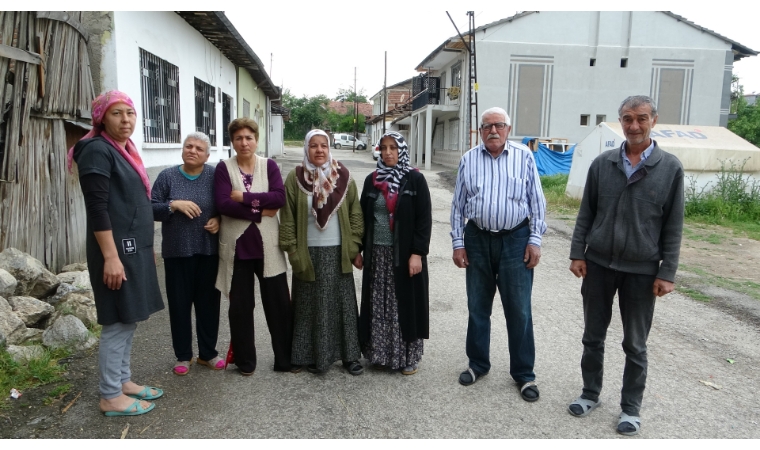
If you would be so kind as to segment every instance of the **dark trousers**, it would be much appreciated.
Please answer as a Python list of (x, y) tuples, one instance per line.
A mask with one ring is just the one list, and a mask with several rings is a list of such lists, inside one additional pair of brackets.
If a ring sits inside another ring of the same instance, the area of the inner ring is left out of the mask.
[(584, 349), (581, 361), (581, 367), (584, 384), (583, 393), (592, 400), (598, 400), (602, 387), (604, 354), (606, 333), (611, 320), (613, 298), (617, 291), (623, 329), (623, 339), (622, 346), (626, 356), (621, 394), (621, 408), (627, 415), (638, 416), (646, 383), (647, 371), (647, 341), (652, 322), (655, 303), (653, 287), (656, 276), (621, 272), (609, 269), (587, 260), (587, 273), (582, 284), (585, 328), (582, 341)]
[(193, 358), (192, 341), (192, 308), (195, 308), (197, 338), (198, 342), (199, 358), (207, 361), (219, 355), (216, 349), (219, 328), (220, 310), (220, 292), (214, 287), (217, 274), (219, 255), (195, 255), (191, 257), (165, 258), (166, 293), (168, 302), (173, 347), (177, 361), (189, 361)]
[(523, 226), (509, 233), (497, 235), (479, 229), (470, 220), (465, 228), (464, 242), (469, 264), (466, 269), (466, 285), (469, 315), (466, 342), (466, 352), (469, 359), (469, 367), (479, 374), (488, 373), (491, 367), (490, 351), (491, 314), (495, 293), (498, 286), (506, 321), (510, 362), (510, 374), (516, 382), (521, 383), (535, 380), (534, 366), (535, 358), (535, 351), (531, 305), (533, 269), (527, 269), (524, 256), (530, 233), (529, 226)]
[(235, 259), (230, 294), (229, 318), (233, 351), (236, 365), (242, 372), (254, 372), (257, 363), (256, 356), (253, 313), (255, 304), (254, 298), (255, 278), (259, 279), (261, 290), (261, 299), (275, 357), (274, 371), (289, 371), (291, 367), (291, 350), (293, 331), (293, 319), (291, 302), (285, 273), (269, 278), (263, 276), (264, 260), (239, 260)]

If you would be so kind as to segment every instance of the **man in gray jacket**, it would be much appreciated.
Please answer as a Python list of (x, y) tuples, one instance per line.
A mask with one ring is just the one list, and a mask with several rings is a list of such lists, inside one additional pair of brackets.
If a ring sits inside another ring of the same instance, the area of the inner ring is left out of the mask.
[(680, 161), (674, 156), (661, 150), (649, 134), (657, 121), (657, 111), (652, 99), (646, 96), (631, 96), (624, 100), (619, 109), (619, 118), (626, 140), (620, 148), (602, 153), (591, 163), (571, 244), (571, 272), (578, 277), (583, 277), (582, 291), (585, 327), (582, 341), (584, 349), (581, 361), (581, 368), (584, 385), (582, 395), (568, 406), (568, 411), (575, 416), (585, 416), (599, 405), (602, 382), (605, 337), (611, 318), (614, 294), (618, 294), (624, 336), (622, 346), (626, 355), (617, 432), (626, 435), (636, 435), (641, 427), (639, 413), (647, 376), (647, 339), (651, 327), (656, 298), (673, 291), (682, 235), (684, 207), (684, 173)]

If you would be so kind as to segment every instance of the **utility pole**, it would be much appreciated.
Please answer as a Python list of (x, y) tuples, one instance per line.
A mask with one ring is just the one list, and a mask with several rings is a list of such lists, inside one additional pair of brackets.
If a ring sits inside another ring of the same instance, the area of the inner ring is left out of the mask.
[(355, 154), (357, 134), (358, 118), (358, 106), (356, 90), (356, 68), (355, 66), (354, 89), (354, 111), (353, 116), (354, 116), (353, 120), (354, 124), (354, 139), (353, 143), (352, 150)]
[(387, 98), (387, 51), (385, 51), (384, 74), (384, 78), (383, 97), (381, 102), (383, 114), (383, 118), (382, 120), (383, 124), (382, 126), (383, 136), (386, 132), (386, 120)]

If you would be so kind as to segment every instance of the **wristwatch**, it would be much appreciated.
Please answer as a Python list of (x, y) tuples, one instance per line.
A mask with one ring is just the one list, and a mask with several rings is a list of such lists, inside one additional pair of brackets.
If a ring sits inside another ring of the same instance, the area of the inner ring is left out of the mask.
[(169, 201), (168, 205), (169, 213), (172, 214), (173, 214), (173, 209), (172, 211), (171, 205), (173, 201), (172, 199), (171, 201)]

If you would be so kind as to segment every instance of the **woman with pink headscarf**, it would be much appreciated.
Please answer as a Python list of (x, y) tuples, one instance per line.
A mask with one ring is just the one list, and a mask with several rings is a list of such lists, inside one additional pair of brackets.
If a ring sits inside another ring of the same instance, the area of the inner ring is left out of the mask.
[(138, 385), (131, 380), (130, 357), (133, 337), (137, 324), (164, 307), (158, 284), (153, 248), (153, 215), (148, 177), (139, 154), (130, 138), (135, 128), (136, 112), (132, 101), (124, 92), (110, 91), (97, 97), (92, 104), (93, 129), (68, 152), (69, 169), (76, 162), (87, 213), (86, 249), (88, 266), (99, 322), (102, 327), (99, 350), (100, 392), (100, 409), (108, 416), (139, 415), (152, 410), (155, 405), (147, 401), (162, 397), (162, 389)]

